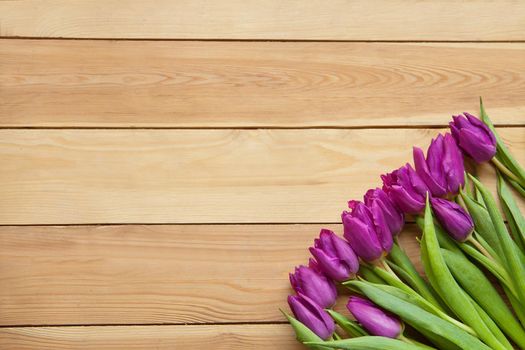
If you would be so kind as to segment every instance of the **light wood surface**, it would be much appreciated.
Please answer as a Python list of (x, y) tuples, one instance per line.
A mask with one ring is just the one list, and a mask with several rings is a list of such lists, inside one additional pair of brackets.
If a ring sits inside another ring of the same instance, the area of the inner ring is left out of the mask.
[[(367, 189), (382, 185), (378, 176), (411, 161), (412, 145), (426, 147), (440, 129), (381, 129), (349, 130), (337, 129), (275, 130), (254, 130), (0, 130), (0, 164), (4, 165), (0, 175), (0, 191), (4, 194), (0, 206), (0, 222), (6, 224), (158, 223), (291, 223), (338, 222), (348, 200), (360, 198)], [(519, 161), (525, 163), (525, 127), (499, 129)], [(490, 185), (494, 184), (492, 168), (486, 166), (480, 175)]]
[(247, 349), (260, 350), (273, 349), (300, 350), (305, 348), (295, 340), (291, 327), (283, 323), (269, 325), (213, 325), (157, 326), (99, 327), (56, 327), (0, 328), (0, 348), (5, 349), (28, 350), (34, 349), (45, 350), (81, 350), (120, 349), (124, 350), (143, 349), (170, 350), (177, 349), (205, 349), (210, 348), (222, 350), (243, 350)]
[[(478, 111), (478, 97), (483, 95), (488, 111), (515, 157), (525, 165), (525, 1), (495, 1), (379, 0), (287, 1), (127, 0), (0, 0), (0, 263), (0, 350), (82, 349), (261, 349), (302, 350), (278, 309), (287, 309), (286, 296), (291, 293), (287, 273), (308, 259), (307, 249), (323, 226), (341, 232), (340, 213), (348, 199), (359, 198), (366, 189), (380, 185), (379, 175), (411, 160), (411, 145), (424, 147), (446, 126), (452, 114)], [(410, 222), (400, 241), (421, 271), (415, 225)], [(494, 173), (487, 165), (478, 171), (483, 181), (494, 189)], [(347, 314), (343, 294), (336, 309)]]
[[(342, 225), (154, 225), (86, 226), (0, 226), (0, 285), (9, 287), (0, 289), (0, 325), (136, 324), (226, 322), (268, 322), (285, 321), (278, 308), (286, 308), (286, 295), (292, 292), (288, 280), (288, 274), (295, 266), (307, 263), (309, 255), (308, 248), (323, 226), (342, 234)], [(414, 236), (419, 232), (414, 224), (409, 224), (402, 235), (401, 244), (418, 264), (418, 244)], [(345, 302), (340, 302), (339, 309), (344, 309)]]
[(496, 1), (473, 0), (469, 1), (365, 0), (354, 1), (342, 0), (323, 1), (319, 0), (307, 1), (294, 0), (290, 1), (270, 0), (262, 2), (256, 0), (198, 1), (185, 0), (173, 1), (110, 0), (104, 1), (80, 0), (75, 1), (61, 0), (17, 0), (19, 1), (0, 1), (0, 36), (96, 38), (220, 39), (336, 40), (525, 40), (525, 2), (512, 0)]
[(483, 96), (495, 123), (509, 125), (525, 125), (525, 106), (523, 81), (525, 77), (525, 43), (480, 44), (422, 43), (348, 43), (248, 42), (120, 41), (2, 40), (0, 54), (0, 126), (19, 127), (31, 126), (64, 127), (304, 127), (416, 126), (446, 125), (451, 115), (467, 111), (478, 113), (478, 96)]

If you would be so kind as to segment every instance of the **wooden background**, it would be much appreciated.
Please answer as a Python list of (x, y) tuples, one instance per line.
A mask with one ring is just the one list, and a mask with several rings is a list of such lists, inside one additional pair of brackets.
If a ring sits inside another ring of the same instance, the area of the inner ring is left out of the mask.
[[(477, 112), (480, 94), (502, 137), (520, 161), (525, 164), (525, 1), (417, 1), (397, 0), (313, 1), (95, 0), (0, 0), (0, 349), (300, 349), (279, 311), (290, 291), (286, 273), (308, 258), (307, 248), (323, 226), (342, 232), (338, 217), (348, 199), (359, 198), (366, 189), (380, 184), (379, 175), (410, 160), (412, 144), (424, 147), (445, 127), (453, 113)], [(409, 223), (402, 242), (417, 259), (416, 228)], [(490, 167), (479, 171), (488, 184), (495, 183)]]

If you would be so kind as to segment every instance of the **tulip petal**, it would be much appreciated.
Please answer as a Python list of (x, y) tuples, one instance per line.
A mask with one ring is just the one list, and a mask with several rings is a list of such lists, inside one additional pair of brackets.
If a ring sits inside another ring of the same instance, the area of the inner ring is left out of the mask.
[(375, 230), (377, 234), (382, 247), (385, 252), (389, 252), (392, 248), (393, 242), (393, 238), (389, 227), (386, 222), (383, 212), (379, 206), (375, 201), (370, 208), (373, 218)]
[(433, 196), (444, 196), (446, 193), (446, 188), (436, 181), (437, 176), (434, 176), (430, 171), (426, 160), (425, 160), (423, 151), (419, 148), (415, 147), (413, 149), (413, 156), (416, 172), (418, 175), (425, 183), (427, 185)]
[(496, 151), (495, 145), (488, 144), (484, 140), (479, 137), (479, 135), (468, 129), (461, 129), (459, 133), (459, 137), (460, 141), (459, 144), (462, 149), (472, 158), (478, 163), (489, 161), (495, 155)]
[(290, 281), (294, 290), (299, 294), (303, 294), (314, 300), (319, 305), (324, 308), (332, 307), (336, 300), (337, 296), (336, 288), (334, 283), (323, 275), (311, 268), (304, 266), (296, 267), (294, 274), (290, 274)]
[(341, 264), (339, 258), (330, 256), (321, 249), (310, 247), (309, 250), (316, 260), (320, 268), (331, 278), (337, 281), (343, 281), (349, 278), (350, 273), (348, 269), (345, 265)]
[(461, 242), (465, 241), (472, 232), (474, 228), (474, 224), (471, 217), (462, 207), (455, 203), (441, 198), (432, 198), (431, 200), (432, 208), (442, 227), (456, 240)]
[(383, 255), (383, 249), (373, 228), (373, 224), (365, 223), (358, 218), (354, 217), (348, 212), (343, 212), (342, 216), (344, 228), (344, 236), (348, 241), (353, 250), (360, 257), (364, 260), (370, 262), (377, 260)]
[(404, 212), (408, 214), (418, 214), (423, 210), (424, 206), (424, 202), (421, 201), (416, 197), (409, 194), (406, 189), (400, 186), (392, 186), (390, 192), (391, 197), (401, 209)]
[(381, 309), (371, 302), (365, 299), (355, 296), (351, 296), (347, 306), (348, 309), (359, 323), (361, 323), (365, 329), (367, 329), (370, 334), (392, 338), (396, 338), (402, 333), (402, 327), (401, 323), (397, 318)]
[(465, 180), (464, 173), (465, 171), (463, 159), (461, 152), (454, 139), (449, 133), (446, 133), (444, 139), (445, 150), (443, 160), (443, 168), (445, 172), (445, 175), (447, 187), (447, 192), (457, 194), (460, 188), (464, 186)]
[(321, 338), (324, 339), (329, 339), (335, 330), (335, 323), (327, 313), (311, 299), (299, 293), (297, 296), (289, 296), (288, 301), (289, 305), (293, 312), (296, 318), (300, 321)]

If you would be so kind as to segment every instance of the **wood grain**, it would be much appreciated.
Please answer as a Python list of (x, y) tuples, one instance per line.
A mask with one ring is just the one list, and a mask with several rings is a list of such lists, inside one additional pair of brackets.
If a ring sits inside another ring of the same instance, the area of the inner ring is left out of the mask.
[(348, 40), (525, 40), (525, 4), (520, 1), (442, 1), (390, 0), (355, 1), (337, 0), (328, 2), (319, 0), (305, 2), (297, 0), (289, 1), (270, 0), (263, 3), (255, 0), (199, 1), (181, 0), (177, 1), (163, 0), (148, 2), (137, 0), (116, 0), (102, 1), (79, 0), (73, 2), (65, 0), (50, 0), (43, 2), (36, 0), (0, 1), (0, 36), (99, 38), (239, 39)]
[(126, 350), (150, 349), (165, 350), (203, 349), (211, 346), (215, 349), (232, 350), (243, 350), (247, 349), (260, 350), (269, 348), (283, 350), (300, 350), (305, 348), (296, 341), (291, 326), (284, 324), (274, 325), (229, 325), (173, 326), (79, 327), (0, 328), (0, 348), (5, 349), (30, 350), (98, 350), (102, 349), (115, 350), (119, 349)]
[[(380, 186), (380, 175), (411, 161), (412, 145), (426, 147), (441, 129), (375, 129), (353, 130), (331, 129), (277, 130), (24, 130), (0, 130), (0, 162), (3, 166), (0, 176), (0, 224), (75, 224), (98, 223), (293, 223), (338, 222), (348, 199), (360, 198), (368, 188)], [(498, 129), (520, 163), (525, 163), (525, 128)], [(481, 177), (491, 187), (494, 183), (492, 168), (481, 167)]]
[[(340, 225), (175, 225), (71, 226), (0, 226), (0, 285), (6, 286), (0, 289), (0, 325), (42, 325), (121, 324), (285, 321), (278, 308), (287, 308), (286, 297), (291, 291), (288, 280), (288, 273), (294, 266), (306, 263), (309, 256), (307, 248), (323, 226), (342, 234)], [(402, 245), (417, 262), (418, 246), (414, 236), (417, 232), (415, 224), (407, 225), (402, 237)], [(345, 302), (341, 302), (338, 309), (344, 309)]]
[[(483, 96), (490, 115), (497, 124), (525, 125), (524, 81), (525, 77), (525, 43), (479, 44), (344, 43), (238, 42), (116, 41), (2, 40), (0, 54), (0, 126), (9, 127), (41, 126), (50, 127), (221, 127), (306, 127), (415, 126), (446, 125), (451, 115), (467, 111), (478, 112), (478, 96)], [(22, 4), (27, 1), (16, 1), (12, 4)]]

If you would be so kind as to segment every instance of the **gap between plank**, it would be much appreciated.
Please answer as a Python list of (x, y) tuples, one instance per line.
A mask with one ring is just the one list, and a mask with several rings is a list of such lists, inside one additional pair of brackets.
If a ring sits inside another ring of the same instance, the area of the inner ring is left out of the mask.
[[(345, 126), (323, 126), (319, 125), (307, 126), (249, 126), (241, 127), (219, 126), (213, 126), (209, 127), (205, 126), (200, 127), (188, 126), (189, 127), (181, 126), (107, 126), (103, 127), (95, 126), (0, 126), (0, 130), (267, 130), (290, 130), (335, 129), (354, 130), (377, 129), (439, 129), (448, 127), (448, 124), (439, 125), (435, 123), (430, 125), (367, 125)], [(495, 124), (495, 127), (504, 128), (521, 128), (525, 127), (525, 122), (518, 124)]]
[(0, 325), (0, 329), (5, 328), (50, 328), (73, 327), (123, 327), (138, 326), (142, 327), (147, 326), (215, 326), (242, 325), (263, 325), (288, 324), (288, 321), (256, 321), (252, 322), (214, 322), (208, 323), (204, 322), (196, 323), (141, 323), (119, 324), (110, 324), (112, 323), (102, 324), (47, 324), (49, 325), (42, 324), (32, 325), (28, 324), (20, 325)]
[[(168, 223), (77, 223), (55, 224), (40, 224), (36, 223), (26, 224), (0, 224), (0, 227), (68, 227), (91, 226), (266, 226), (278, 226), (301, 225), (333, 225), (342, 224), (342, 222), (337, 222), (244, 222), (225, 222), (215, 223), (211, 222), (197, 223), (182, 222), (176, 223), (166, 222)], [(405, 224), (415, 224), (415, 220), (406, 220)]]
[(350, 40), (338, 39), (237, 39), (215, 38), (132, 38), (110, 37), (106, 38), (102, 37), (94, 37), (90, 38), (78, 37), (44, 37), (22, 36), (0, 36), (0, 39), (5, 40), (9, 40), (13, 39), (20, 40), (82, 40), (86, 41), (93, 40), (102, 41), (106, 40), (111, 41), (170, 41), (221, 42), (311, 42), (346, 43), (525, 43), (525, 40), (375, 40), (371, 39), (367, 40), (363, 39), (359, 40), (359, 39)]

